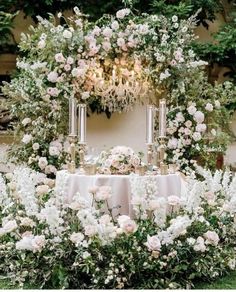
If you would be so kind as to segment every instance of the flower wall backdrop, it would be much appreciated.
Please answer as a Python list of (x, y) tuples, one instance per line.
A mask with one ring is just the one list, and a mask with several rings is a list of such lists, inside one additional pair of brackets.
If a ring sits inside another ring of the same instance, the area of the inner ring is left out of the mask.
[[(17, 61), (18, 71), (12, 81), (4, 86), (3, 92), (10, 97), (10, 102), (12, 106), (12, 114), (21, 122), (16, 125), (16, 137), (21, 137), (20, 145), (13, 148), (12, 154), (20, 161), (26, 163), (34, 169), (42, 171), (52, 176), (58, 168), (65, 166), (68, 149), (68, 143), (66, 139), (68, 124), (68, 99), (75, 96), (79, 102), (88, 104), (89, 114), (93, 112), (105, 112), (108, 117), (114, 112), (128, 111), (138, 102), (157, 104), (159, 97), (166, 97), (170, 108), (180, 106), (187, 108), (189, 102), (199, 102), (207, 96), (204, 87), (207, 82), (202, 73), (206, 63), (198, 59), (191, 49), (191, 43), (196, 37), (194, 33), (195, 22), (194, 17), (187, 20), (179, 20), (177, 16), (169, 18), (159, 15), (153, 15), (143, 14), (138, 16), (132, 13), (128, 8), (120, 10), (114, 15), (105, 15), (93, 24), (75, 7), (75, 15), (65, 20), (65, 26), (57, 25), (57, 20), (52, 17), (48, 20), (40, 18), (37, 27), (31, 27), (31, 34), (23, 35), (19, 48), (22, 56)], [(222, 108), (218, 110), (225, 112), (224, 107), (232, 96), (231, 91), (224, 90), (224, 86), (219, 91), (217, 87), (211, 86), (208, 91), (209, 99), (220, 99)], [(227, 114), (223, 114), (217, 124), (225, 120)], [(175, 160), (184, 165), (180, 154)], [(58, 18), (64, 17), (59, 13)]]

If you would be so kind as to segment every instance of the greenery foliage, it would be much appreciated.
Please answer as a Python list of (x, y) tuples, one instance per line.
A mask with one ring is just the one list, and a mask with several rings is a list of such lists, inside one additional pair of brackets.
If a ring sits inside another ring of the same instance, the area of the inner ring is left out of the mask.
[(4, 51), (10, 52), (15, 51), (16, 47), (16, 45), (13, 34), (12, 33), (13, 25), (13, 21), (15, 17), (17, 14), (17, 12), (12, 14), (6, 12), (0, 11), (0, 36), (1, 34), (0, 43), (0, 52), (6, 52)]
[(229, 77), (236, 81), (236, 23), (236, 17), (233, 17), (232, 21), (224, 25), (217, 33), (213, 35), (215, 40), (215, 43), (195, 43), (194, 47), (197, 54), (202, 58), (208, 61), (212, 67), (216, 63), (223, 67), (227, 67), (228, 71), (225, 74), (226, 77)]

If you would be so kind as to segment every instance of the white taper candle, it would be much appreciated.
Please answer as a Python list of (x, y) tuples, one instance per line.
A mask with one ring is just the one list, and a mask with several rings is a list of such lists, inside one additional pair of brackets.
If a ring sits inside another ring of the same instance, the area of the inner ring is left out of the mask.
[(161, 99), (159, 103), (159, 138), (165, 138), (166, 136), (166, 101), (165, 99)]
[(77, 134), (77, 105), (76, 101), (74, 97), (70, 97), (69, 100), (69, 135), (76, 136)]
[(85, 143), (86, 141), (86, 105), (84, 104), (79, 104), (79, 117), (78, 121), (79, 137), (79, 142), (81, 143)]
[(153, 144), (154, 142), (154, 110), (155, 110), (154, 106), (150, 105), (147, 105), (146, 110), (146, 143), (149, 144)]

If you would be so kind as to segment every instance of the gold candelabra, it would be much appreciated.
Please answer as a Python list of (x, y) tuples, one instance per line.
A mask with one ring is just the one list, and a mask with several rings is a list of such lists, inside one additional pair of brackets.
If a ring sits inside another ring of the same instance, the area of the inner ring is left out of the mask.
[(147, 163), (148, 171), (151, 171), (152, 170), (153, 162), (153, 144), (147, 144)]
[(80, 160), (79, 165), (79, 172), (80, 174), (84, 174), (86, 173), (85, 166), (85, 161), (86, 147), (86, 143), (79, 142), (79, 156)]
[(160, 167), (160, 171), (162, 175), (167, 175), (168, 173), (168, 165), (166, 164), (165, 163), (166, 149), (166, 145), (165, 141), (166, 137), (162, 136), (163, 137), (159, 137), (159, 147), (157, 152), (158, 154), (158, 161), (159, 159), (158, 164), (159, 164), (158, 166)]
[(76, 161), (75, 163), (76, 157), (76, 144), (77, 136), (75, 135), (71, 135), (70, 133), (69, 137), (70, 147), (70, 162), (68, 164), (68, 171), (71, 173), (75, 173), (76, 167)]

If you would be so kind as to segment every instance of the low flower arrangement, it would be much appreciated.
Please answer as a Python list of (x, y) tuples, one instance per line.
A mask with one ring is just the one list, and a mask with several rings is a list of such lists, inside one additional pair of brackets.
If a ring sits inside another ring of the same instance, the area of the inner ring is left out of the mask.
[(24, 168), (17, 168), (13, 174), (9, 174), (4, 177), (0, 175), (0, 270), (2, 276), (23, 287), (27, 283), (34, 287), (43, 288), (102, 289), (143, 288), (149, 289), (174, 288), (191, 288), (197, 279), (212, 281), (227, 271), (235, 269), (236, 203), (236, 176), (230, 173), (218, 171), (213, 175), (208, 171), (200, 169), (201, 181), (194, 180), (189, 178), (186, 187), (186, 192), (182, 193), (180, 197), (170, 196), (169, 198), (154, 196), (152, 191), (157, 186), (152, 186), (151, 176), (143, 197), (136, 182), (132, 184), (132, 202), (135, 213), (135, 219), (125, 215), (114, 217), (110, 214), (104, 214), (104, 206), (108, 204), (107, 200), (112, 196), (112, 188), (105, 186), (101, 187), (93, 186), (88, 190), (93, 198), (92, 205), (78, 194), (70, 204), (65, 205), (57, 189), (53, 191), (50, 187), (46, 189), (45, 185), (49, 183), (45, 176)]
[(132, 148), (124, 146), (117, 146), (108, 151), (104, 151), (102, 152), (98, 161), (99, 167), (99, 173), (104, 174), (120, 174), (127, 175), (135, 171), (135, 168), (141, 163), (141, 159), (135, 153)]

